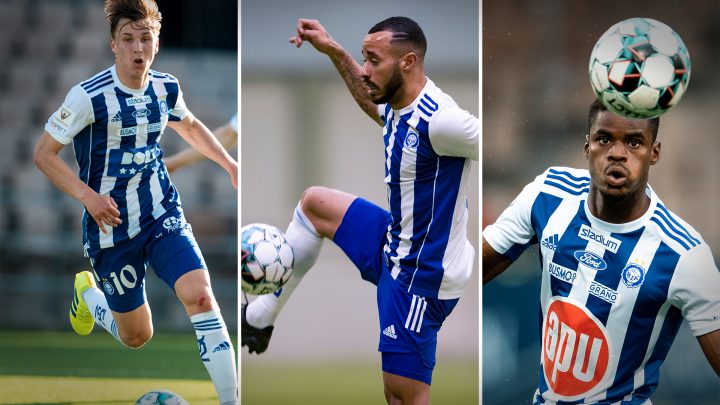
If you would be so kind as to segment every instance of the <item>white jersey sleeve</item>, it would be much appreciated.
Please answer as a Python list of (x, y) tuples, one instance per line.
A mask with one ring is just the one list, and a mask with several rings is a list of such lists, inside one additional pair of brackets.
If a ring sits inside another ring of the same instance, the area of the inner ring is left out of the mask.
[(437, 112), (429, 124), (429, 136), (430, 142), (434, 150), (438, 155), (445, 156), (454, 156), (468, 158), (477, 161), (479, 158), (479, 126), (478, 119), (468, 112), (455, 105), (444, 108)]
[[(545, 176), (544, 174), (537, 177), (535, 181), (525, 186), (521, 192), (509, 206), (503, 212), (494, 224), (487, 226), (483, 231), (483, 237), (493, 249), (499, 253), (506, 255), (515, 246), (528, 244), (535, 235), (531, 220), (531, 213), (533, 204), (540, 191), (541, 186)], [(512, 260), (517, 258), (513, 255)]]
[(704, 242), (696, 250), (685, 255), (681, 258), (676, 271), (670, 284), (668, 294), (669, 298), (682, 312), (683, 317), (688, 321), (691, 331), (696, 337), (720, 329), (720, 273), (716, 266), (710, 249)]
[(45, 130), (56, 140), (65, 145), (69, 144), (75, 135), (94, 121), (94, 113), (92, 104), (87, 93), (78, 85), (72, 88), (67, 95), (61, 107), (50, 116), (45, 126)]

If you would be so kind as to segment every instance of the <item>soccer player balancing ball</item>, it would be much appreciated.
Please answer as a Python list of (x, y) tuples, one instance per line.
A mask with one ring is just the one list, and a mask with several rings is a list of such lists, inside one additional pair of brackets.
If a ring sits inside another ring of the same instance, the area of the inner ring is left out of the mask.
[(285, 284), (290, 277), (294, 261), (294, 256), (292, 248), (287, 242), (282, 232), (274, 226), (256, 223), (244, 226), (241, 230), (242, 252), (241, 275), (241, 287), (244, 292), (255, 295), (269, 294), (275, 292)]
[(611, 111), (630, 118), (650, 118), (659, 116), (678, 103), (687, 88), (690, 76), (691, 64), (687, 48), (678, 34), (662, 22), (647, 18), (631, 18), (615, 24), (602, 35), (594, 47), (590, 58), (589, 69), (591, 85), (598, 99)]
[(145, 394), (136, 401), (135, 405), (189, 405), (189, 403), (180, 396), (172, 392), (164, 390), (155, 390), (157, 391), (152, 391)]

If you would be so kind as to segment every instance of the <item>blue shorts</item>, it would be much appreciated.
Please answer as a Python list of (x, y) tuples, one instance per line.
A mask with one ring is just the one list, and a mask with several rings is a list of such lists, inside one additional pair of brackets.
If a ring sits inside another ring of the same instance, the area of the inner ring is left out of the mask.
[(195, 269), (207, 269), (206, 265), (191, 229), (180, 210), (171, 210), (156, 220), (152, 226), (144, 229), (136, 236), (113, 247), (101, 249), (88, 249), (87, 254), (90, 258), (93, 269), (99, 281), (99, 286), (103, 291), (111, 311), (125, 313), (133, 310), (144, 304), (146, 300), (144, 282), (147, 266), (150, 265), (158, 276), (174, 290), (175, 282), (183, 275)]
[(386, 240), (387, 228), (391, 220), (390, 214), (385, 210), (360, 197), (352, 202), (336, 232), (333, 240), (345, 253), (360, 271), (361, 277), (377, 286), (377, 301), (379, 317), (379, 350), (382, 354), (382, 363), (383, 371), (402, 376), (430, 384), (435, 363), (435, 356), (438, 333), (442, 324), (458, 302), (458, 299), (446, 300), (424, 297), (409, 293), (407, 289), (393, 279), (388, 268), (383, 250)]

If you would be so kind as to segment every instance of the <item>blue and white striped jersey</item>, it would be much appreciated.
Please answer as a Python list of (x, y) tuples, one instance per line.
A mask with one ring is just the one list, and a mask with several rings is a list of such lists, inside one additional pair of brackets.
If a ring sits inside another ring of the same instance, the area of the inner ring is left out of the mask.
[(541, 369), (539, 386), (534, 399), (534, 404), (647, 404), (658, 383), (660, 367), (666, 356), (683, 320), (687, 320), (694, 335), (698, 336), (720, 329), (720, 275), (708, 246), (694, 229), (666, 208), (651, 188), (646, 189), (651, 202), (648, 212), (636, 220), (623, 224), (607, 223), (592, 216), (587, 205), (590, 180), (589, 171), (560, 167), (551, 167), (527, 186), (495, 223), (484, 230), (483, 237), (495, 250), (514, 260), (531, 245), (539, 244), (542, 265), (541, 310), (542, 316)]
[(119, 206), (121, 224), (115, 228), (107, 227), (108, 233), (102, 233), (86, 210), (83, 215), (83, 242), (91, 247), (106, 248), (137, 235), (143, 227), (151, 223), (173, 207), (180, 207), (180, 197), (170, 180), (161, 158), (163, 153), (158, 143), (168, 121), (180, 121), (188, 114), (177, 79), (170, 75), (150, 70), (148, 86), (141, 90), (134, 90), (123, 85), (117, 77), (115, 65), (70, 89), (62, 106), (48, 119), (45, 129), (58, 142), (67, 145), (72, 141), (79, 170), (79, 178), (97, 193), (110, 195)]
[(472, 272), (474, 250), (467, 238), (467, 186), (472, 159), (478, 160), (479, 121), (468, 112), (459, 108), (453, 99), (428, 79), (425, 86), (413, 103), (400, 110), (393, 110), (389, 104), (378, 105), (378, 111), (384, 122), (383, 136), (385, 147), (385, 182), (392, 221), (388, 228), (386, 244), (384, 248), (385, 258), (393, 278), (414, 294), (441, 299), (454, 299), (461, 295)]

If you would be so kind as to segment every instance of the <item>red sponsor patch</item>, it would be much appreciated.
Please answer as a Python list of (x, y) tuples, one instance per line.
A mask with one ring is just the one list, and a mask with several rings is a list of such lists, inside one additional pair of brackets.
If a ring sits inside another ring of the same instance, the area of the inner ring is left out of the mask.
[(543, 368), (547, 384), (555, 394), (569, 398), (580, 398), (597, 386), (603, 379), (608, 368), (609, 358), (609, 348), (608, 339), (603, 325), (590, 313), (585, 309), (564, 298), (556, 298), (549, 306), (544, 319), (542, 349)]

